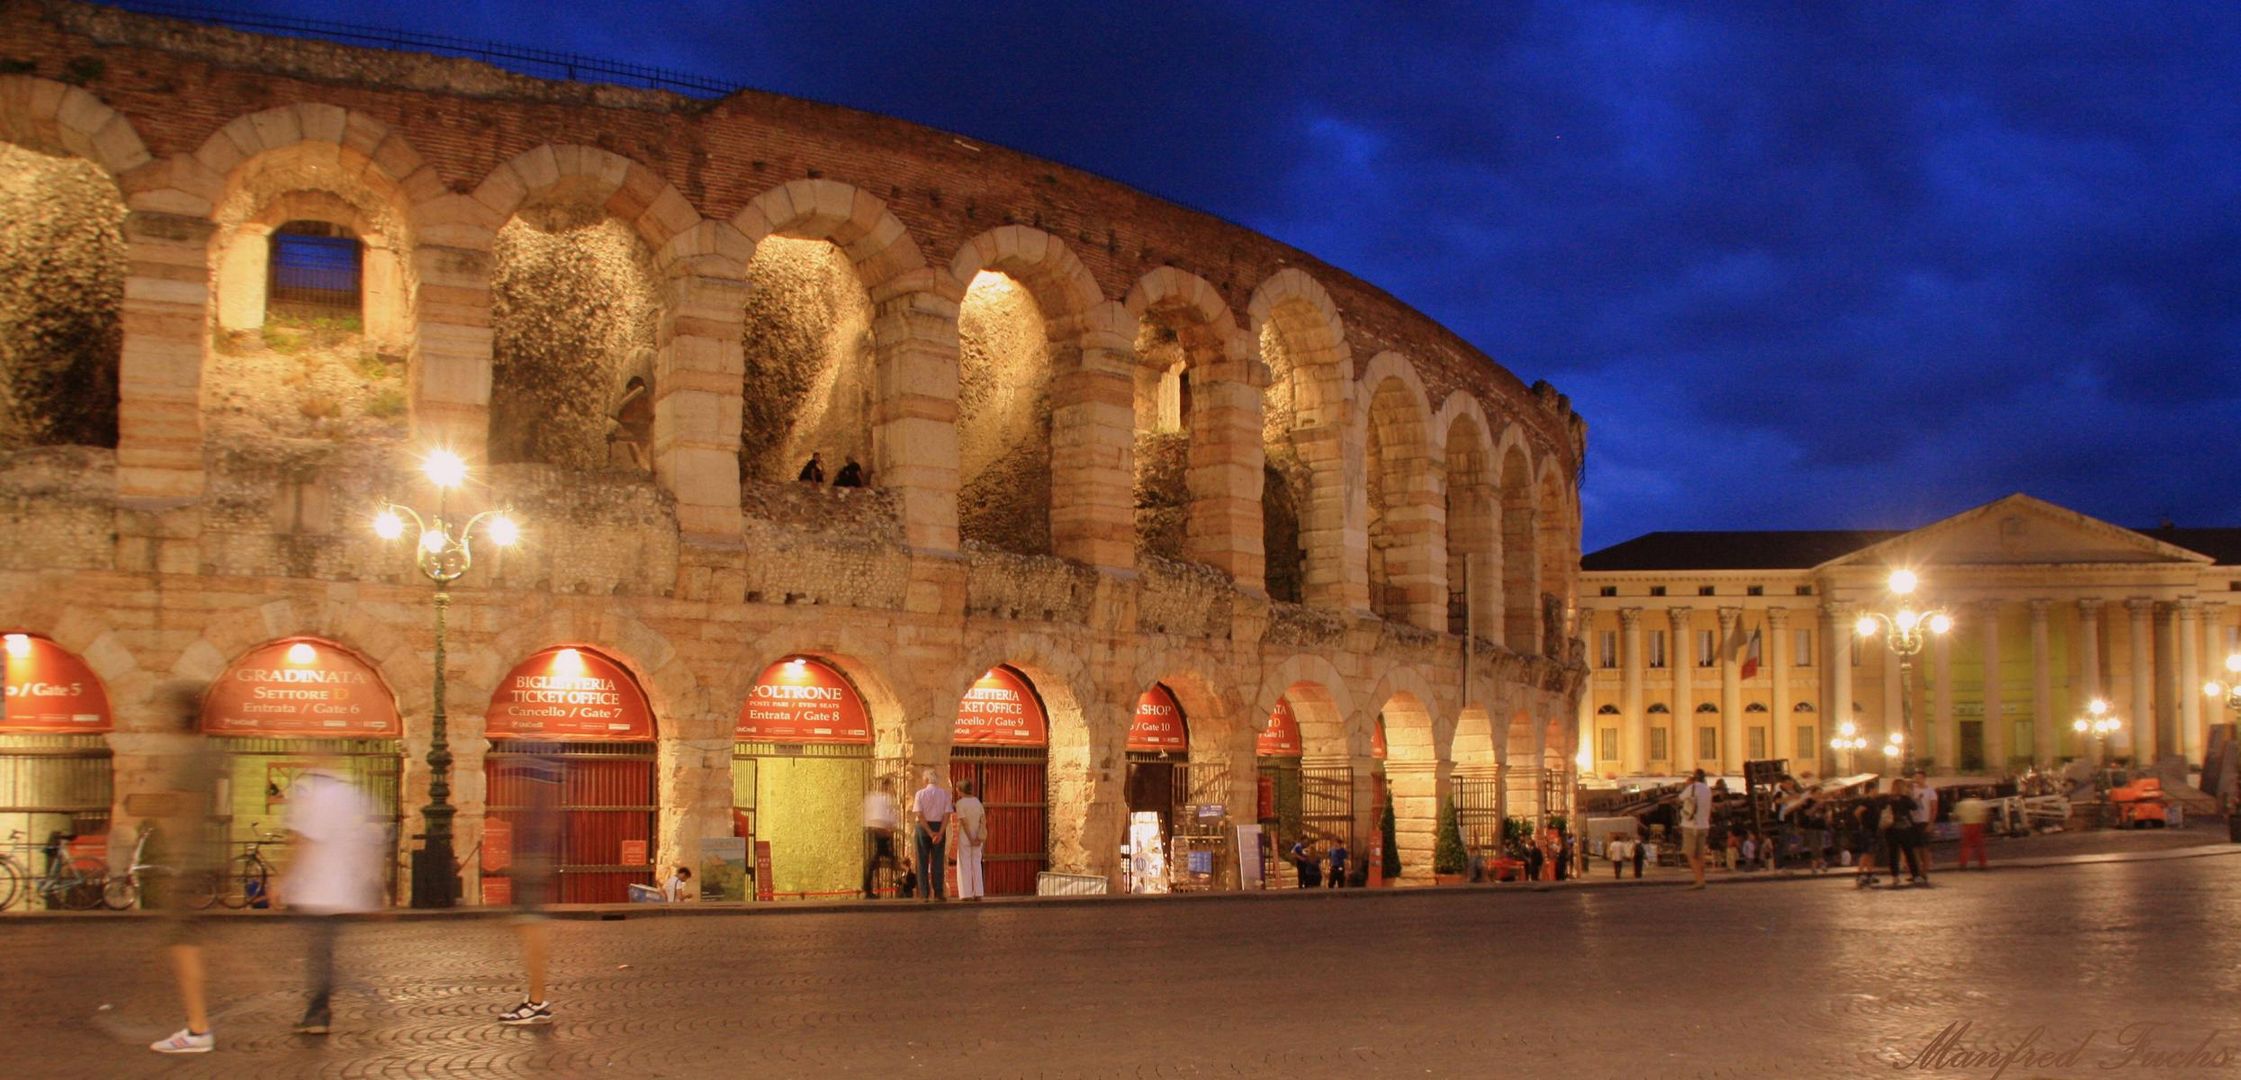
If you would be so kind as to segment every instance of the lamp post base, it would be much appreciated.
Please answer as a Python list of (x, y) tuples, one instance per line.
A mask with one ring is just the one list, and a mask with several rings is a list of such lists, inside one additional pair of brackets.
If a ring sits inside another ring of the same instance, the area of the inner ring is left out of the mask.
[(449, 839), (439, 842), (432, 839), (412, 853), (412, 884), (411, 907), (418, 909), (450, 908), (457, 906), (461, 891), (461, 884)]

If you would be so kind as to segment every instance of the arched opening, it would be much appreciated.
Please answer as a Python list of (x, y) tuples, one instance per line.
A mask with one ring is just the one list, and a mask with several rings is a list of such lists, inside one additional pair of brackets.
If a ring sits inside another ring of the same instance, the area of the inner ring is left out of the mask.
[(1535, 511), (1529, 465), (1522, 449), (1512, 445), (1502, 456), (1499, 481), (1502, 582), (1503, 644), (1516, 654), (1537, 654), (1541, 647), (1539, 628), (1539, 561), (1535, 551)]
[[(42, 844), (64, 837), (88, 837), (72, 849), (79, 857), (100, 857), (93, 848), (108, 831), (113, 793), (113, 767), (106, 734), (113, 730), (113, 716), (103, 683), (79, 657), (45, 637), (19, 631), (4, 634), (5, 708), (0, 714), (0, 833), (19, 833), (27, 843)], [(45, 902), (90, 907), (100, 896), (66, 894)], [(16, 902), (35, 908), (42, 899), (18, 889)], [(26, 868), (37, 873), (46, 870), (43, 859), (26, 861)]]
[(1272, 880), (1286, 884), (1299, 883), (1289, 855), (1297, 847), (1321, 860), (1336, 844), (1344, 844), (1356, 860), (1366, 857), (1367, 849), (1357, 828), (1353, 757), (1345, 735), (1343, 719), (1327, 688), (1311, 681), (1292, 684), (1273, 706), (1268, 722), (1256, 739), (1256, 762), (1260, 776), (1259, 818), (1280, 857), (1273, 866)]
[(957, 431), (960, 470), (959, 527), (962, 541), (1021, 554), (1051, 554), (1051, 348), (1044, 312), (1030, 291), (1008, 275), (984, 270), (976, 274), (959, 309), (960, 358)]
[[(1256, 735), (1257, 800), (1257, 820), (1275, 852), (1287, 852), (1304, 837), (1303, 739), (1287, 694), (1276, 702), (1266, 727)], [(1280, 859), (1268, 866), (1271, 879), (1291, 873), (1290, 861)]]
[(1488, 435), (1474, 417), (1459, 416), (1449, 428), (1446, 443), (1445, 494), (1447, 622), (1448, 632), (1500, 638), (1502, 630), (1498, 491)]
[[(1505, 797), (1511, 824), (1504, 826), (1512, 840), (1530, 831), (1545, 812), (1545, 770), (1537, 755), (1535, 723), (1527, 711), (1520, 708), (1511, 714), (1503, 734)], [(1598, 734), (1599, 742), (1607, 742), (1608, 756), (1598, 751), (1597, 758), (1617, 763), (1618, 730), (1615, 723)], [(1597, 720), (1599, 727), (1606, 718), (1602, 708), (1609, 708), (1616, 714), (1615, 706), (1599, 707)]]
[(1330, 321), (1308, 300), (1293, 297), (1276, 303), (1257, 330), (1258, 350), (1270, 376), (1263, 398), (1263, 533), (1267, 588), (1272, 600), (1336, 604), (1344, 593), (1345, 511), (1342, 439), (1345, 403), (1325, 400), (1345, 361), (1343, 341)]
[(319, 441), (316, 446), (405, 438), (409, 421), (407, 358), (411, 343), (413, 291), (405, 195), (378, 169), (349, 151), (348, 167), (336, 169), (335, 147), (302, 144), (260, 153), (231, 172), (213, 214), (215, 229), (213, 313), (217, 328), (202, 383), (202, 408), (208, 432), (226, 441), (273, 438)]
[(117, 444), (118, 369), (122, 345), (121, 313), (127, 264), (121, 228), (127, 211), (115, 181), (96, 164), (76, 157), (52, 155), (10, 143), (0, 143), (0, 450), (69, 445), (114, 448)]
[(1422, 413), (1402, 379), (1389, 377), (1379, 382), (1371, 400), (1365, 432), (1364, 474), (1367, 491), (1367, 574), (1371, 610), (1383, 618), (1432, 629), (1445, 627), (1445, 595), (1435, 595), (1430, 553), (1431, 527), (1428, 499), (1431, 491), (1430, 464)]
[(1498, 856), (1501, 839), (1501, 822), (1507, 806), (1501, 790), (1500, 766), (1491, 715), (1482, 706), (1466, 706), (1459, 714), (1451, 752), (1452, 765), (1451, 784), (1459, 831), (1466, 851), (1474, 861), (1481, 856)]
[(756, 679), (736, 719), (732, 767), (734, 835), (746, 840), (747, 866), (772, 868), (769, 881), (755, 880), (756, 900), (813, 899), (893, 890), (893, 881), (866, 886), (862, 804), (872, 782), (873, 727), (863, 696), (839, 667), (813, 656), (792, 656), (770, 665)]
[(1139, 813), (1156, 814), (1161, 838), (1173, 837), (1177, 821), (1184, 820), (1191, 789), (1188, 766), (1190, 761), (1188, 721), (1178, 701), (1166, 686), (1156, 683), (1139, 697), (1126, 740), (1125, 804), (1132, 818)]
[[(364, 794), (394, 830), (400, 819), (401, 718), (386, 682), (366, 659), (331, 641), (297, 636), (261, 645), (234, 661), (206, 691), (201, 708), (201, 727), (227, 762), (218, 811), (229, 855), (282, 837), (288, 795), (302, 774), (313, 769), (333, 770)], [(392, 857), (387, 878), (394, 898), (398, 864)]]
[(493, 463), (537, 463), (577, 470), (635, 467), (635, 459), (620, 437), (623, 409), (635, 396), (632, 383), (651, 388), (661, 314), (657, 273), (644, 240), (628, 225), (607, 215), (603, 209), (562, 193), (524, 207), (498, 231), (493, 251), (492, 332), (492, 400), (505, 405), (491, 410), (488, 458)]
[(1536, 602), (1540, 607), (1541, 635), (1538, 650), (1548, 656), (1564, 656), (1570, 632), (1570, 615), (1573, 602), (1572, 585), (1579, 559), (1566, 496), (1557, 469), (1547, 468), (1541, 476), (1535, 519), (1535, 549), (1539, 563)]
[(1135, 348), (1134, 391), (1134, 490), (1137, 545), (1140, 552), (1176, 561), (1185, 558), (1191, 493), (1189, 485), (1193, 419), (1190, 409), (1190, 381), (1194, 362), (1208, 346), (1203, 323), (1178, 323), (1156, 309), (1139, 319)]
[(746, 484), (794, 482), (813, 455), (819, 455), (828, 478), (838, 480), (849, 462), (856, 462), (858, 482), (868, 485), (876, 478), (867, 475), (872, 459), (871, 412), (874, 389), (873, 306), (852, 262), (830, 241), (771, 236), (760, 242), (748, 267), (742, 338), (745, 371), (741, 440), (741, 476)]
[(544, 882), (516, 884), (514, 870), (540, 875), (545, 868), (510, 855), (553, 855), (558, 887), (552, 899), (566, 903), (610, 903), (628, 900), (631, 885), (650, 885), (658, 806), (656, 775), (657, 719), (636, 675), (614, 658), (584, 646), (554, 646), (531, 655), (505, 675), (486, 715), (485, 733), (492, 746), (485, 758), (486, 800), (482, 903), (493, 906), (534, 899)]
[(985, 808), (987, 833), (983, 857), (986, 895), (1034, 895), (1039, 874), (1049, 866), (1049, 786), (1050, 746), (1048, 716), (1042, 698), (1022, 671), (1001, 665), (983, 674), (961, 698), (952, 734), (950, 781), (954, 788), (969, 782)]

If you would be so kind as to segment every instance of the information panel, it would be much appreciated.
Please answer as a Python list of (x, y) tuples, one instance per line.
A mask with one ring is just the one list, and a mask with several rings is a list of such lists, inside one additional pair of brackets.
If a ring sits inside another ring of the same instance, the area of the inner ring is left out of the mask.
[(999, 667), (991, 670), (974, 683), (961, 700), (953, 732), (953, 743), (962, 746), (1008, 746), (1041, 747), (1047, 745), (1047, 722), (1041, 703), (1025, 680), (1011, 668)]
[(1178, 753), (1188, 750), (1188, 740), (1184, 718), (1179, 705), (1165, 685), (1156, 684), (1140, 697), (1128, 735), (1126, 749), (1132, 751)]
[(814, 658), (794, 657), (775, 663), (763, 671), (751, 689), (736, 723), (735, 738), (749, 742), (870, 744), (873, 740), (867, 711), (851, 683), (836, 669)]
[(491, 739), (524, 738), (561, 740), (652, 741), (656, 735), (651, 709), (634, 677), (618, 663), (588, 648), (558, 647), (539, 652), (509, 672), (494, 696), (486, 721), (486, 736)]
[(229, 668), (205, 695), (201, 721), (203, 731), (211, 735), (395, 738), (401, 733), (400, 720), (391, 694), (377, 673), (356, 655), (329, 642), (303, 638), (273, 642), (256, 648)]

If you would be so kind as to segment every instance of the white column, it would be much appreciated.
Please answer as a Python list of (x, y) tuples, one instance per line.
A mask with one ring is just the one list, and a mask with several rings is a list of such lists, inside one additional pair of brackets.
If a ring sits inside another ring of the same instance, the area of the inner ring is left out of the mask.
[(2009, 740), (2012, 732), (2004, 718), (2000, 669), (1999, 601), (1987, 599), (1978, 606), (1976, 618), (1980, 621), (1983, 659), (1983, 683), (1982, 687), (1983, 715), (1982, 738), (1987, 766), (1995, 775), (2005, 773), (2009, 766)]
[(1740, 649), (1737, 645), (1737, 633), (1741, 612), (1739, 608), (1723, 607), (1718, 609), (1719, 636), (1718, 649), (1720, 671), (1721, 745), (1720, 760), (1724, 771), (1740, 772), (1744, 756), (1742, 702), (1740, 679)]
[(2179, 716), (2176, 690), (2179, 666), (2177, 662), (2178, 635), (2175, 605), (2165, 602), (2154, 606), (2152, 682), (2158, 757), (2182, 754), (2182, 738), (2179, 733)]
[(2125, 601), (2129, 617), (2129, 680), (2132, 705), (2126, 728), (2132, 739), (2132, 752), (2136, 765), (2151, 765), (2159, 748), (2156, 729), (2152, 690), (2153, 668), (2150, 645), (2152, 632), (2150, 622), (2153, 606), (2152, 600), (2133, 596)]
[(2179, 749), (2188, 762), (2200, 762), (2204, 745), (2203, 728), (2200, 658), (2200, 610), (2194, 597), (2177, 600), (2178, 661), (2179, 667), (2176, 696), (2178, 700)]
[(2026, 602), (2029, 618), (2033, 671), (2033, 744), (2030, 758), (2037, 764), (2051, 764), (2057, 760), (2056, 734), (2051, 667), (2049, 600), (2034, 598)]
[(1672, 678), (1673, 699), (1670, 703), (1668, 752), (1675, 771), (1695, 760), (1693, 681), (1693, 644), (1692, 609), (1685, 607), (1668, 608), (1669, 628), (1667, 659)]
[(1787, 611), (1783, 607), (1768, 608), (1766, 636), (1762, 659), (1768, 667), (1771, 681), (1770, 708), (1773, 716), (1769, 736), (1771, 757), (1793, 759), (1793, 769), (1801, 768), (1801, 763), (1795, 760), (1803, 757), (1813, 748), (1794, 746), (1795, 725), (1788, 683), (1789, 662), (1787, 636)]
[(1643, 695), (1644, 671), (1643, 636), (1640, 607), (1620, 608), (1622, 684), (1620, 750), (1620, 768), (1623, 775), (1639, 774), (1645, 769), (1645, 723)]
[(1933, 722), (1935, 729), (1934, 747), (1936, 764), (1943, 770), (1958, 770), (1960, 765), (1958, 749), (1958, 732), (1952, 684), (1952, 634), (1935, 635), (1932, 643), (1934, 676)]
[(1852, 703), (1851, 624), (1834, 605), (1823, 605), (1823, 633), (1827, 694), (1823, 702), (1822, 725), (1827, 733), (1832, 735), (1839, 731), (1844, 722), (1853, 720)]
[(2088, 700), (2104, 696), (2100, 663), (2100, 615), (2103, 601), (2089, 598), (2078, 601), (2078, 647), (2082, 696)]

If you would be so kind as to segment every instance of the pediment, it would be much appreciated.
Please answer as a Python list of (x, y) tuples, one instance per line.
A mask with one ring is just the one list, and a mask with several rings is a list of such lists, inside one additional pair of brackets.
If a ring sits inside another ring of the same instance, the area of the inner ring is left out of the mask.
[(2213, 563), (2212, 558), (2023, 494), (2015, 494), (1883, 541), (1824, 564), (1828, 568), (1864, 565), (2072, 565), (2102, 563), (2187, 565)]

